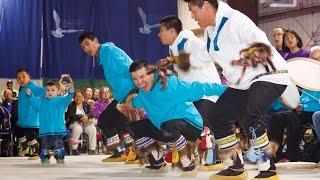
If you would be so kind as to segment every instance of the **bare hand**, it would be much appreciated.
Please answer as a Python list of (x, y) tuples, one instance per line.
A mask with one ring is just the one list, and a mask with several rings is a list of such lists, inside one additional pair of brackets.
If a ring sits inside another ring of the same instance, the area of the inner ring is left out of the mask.
[(84, 116), (80, 118), (82, 119), (80, 119), (83, 124), (88, 125), (90, 122), (89, 118), (87, 117), (89, 116), (84, 115)]
[(118, 104), (117, 107), (118, 111), (119, 111), (124, 115), (125, 115), (128, 120), (131, 121), (135, 121), (140, 120), (140, 117), (139, 110), (134, 108), (130, 105), (124, 103), (122, 104)]
[(63, 74), (62, 73), (61, 78), (70, 78), (70, 74)]
[(302, 104), (300, 104), (294, 109), (298, 112), (300, 112), (304, 109), (303, 108)]
[(68, 89), (73, 89), (74, 85), (73, 81), (70, 75), (71, 74), (62, 74), (59, 82), (64, 85), (68, 92), (70, 90)]
[(161, 59), (159, 60), (158, 65), (159, 66), (162, 68), (166, 68), (165, 69), (169, 67), (170, 65), (171, 67), (171, 63), (172, 64), (174, 60), (170, 57), (165, 57), (167, 58)]

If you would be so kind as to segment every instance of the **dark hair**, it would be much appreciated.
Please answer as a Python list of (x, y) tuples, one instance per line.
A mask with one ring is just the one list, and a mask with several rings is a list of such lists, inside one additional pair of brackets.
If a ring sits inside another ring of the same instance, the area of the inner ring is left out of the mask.
[(90, 86), (89, 85), (85, 86), (85, 87), (82, 92), (83, 92), (84, 95), (87, 89), (91, 89), (93, 94), (93, 88)]
[(195, 5), (199, 7), (200, 8), (203, 6), (204, 2), (205, 1), (209, 2), (214, 8), (218, 9), (218, 0), (188, 0), (184, 0), (185, 2), (190, 3), (193, 5)]
[[(167, 82), (168, 78), (171, 74), (167, 74), (167, 73), (166, 69), (161, 69), (160, 67), (152, 65), (148, 65), (150, 64), (146, 61), (144, 60), (136, 60), (130, 65), (129, 72), (131, 73), (141, 69), (144, 68), (147, 70), (147, 74), (149, 74), (158, 73), (158, 77), (156, 80), (157, 83), (159, 81), (161, 85), (161, 89), (163, 89), (167, 86)], [(163, 73), (159, 73), (160, 72), (164, 72)]]
[(147, 69), (149, 64), (148, 63), (147, 61), (143, 60), (137, 60), (135, 61), (130, 65), (129, 70), (130, 73), (134, 72), (143, 68), (146, 68)]
[(74, 93), (74, 98), (78, 92), (79, 93), (83, 95), (81, 96), (84, 96), (83, 91), (79, 90), (76, 90)]
[(301, 48), (303, 47), (303, 43), (300, 36), (299, 37), (298, 33), (293, 30), (288, 29), (286, 30), (285, 31), (283, 35), (283, 40), (282, 49), (287, 52), (291, 52), (290, 51), (289, 47), (286, 46), (284, 42), (285, 42), (285, 35), (289, 33), (293, 34), (297, 40), (297, 47)]
[(80, 35), (78, 39), (80, 44), (87, 38), (91, 40), (93, 40), (97, 37), (93, 34), (95, 33), (90, 32), (86, 32), (84, 33), (81, 35)]
[(46, 86), (55, 86), (59, 89), (60, 88), (60, 84), (59, 81), (55, 80), (48, 80), (50, 81), (46, 82)]
[(22, 69), (17, 70), (16, 75), (20, 73), (20, 72), (24, 72), (28, 74), (29, 75), (30, 75), (28, 70), (24, 68), (20, 68)]
[(13, 84), (13, 81), (12, 80), (8, 80), (6, 84), (6, 85)]
[(176, 16), (172, 15), (164, 17), (160, 20), (160, 24), (167, 28), (168, 29), (174, 28), (177, 34), (179, 34), (182, 30), (182, 23), (180, 19)]

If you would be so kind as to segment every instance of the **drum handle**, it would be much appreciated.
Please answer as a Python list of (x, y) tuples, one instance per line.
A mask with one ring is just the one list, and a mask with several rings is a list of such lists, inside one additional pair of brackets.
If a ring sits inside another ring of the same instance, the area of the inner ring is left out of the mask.
[(319, 105), (320, 103), (320, 99), (317, 98), (303, 90), (303, 88), (297, 87), (299, 91), (303, 92), (305, 94), (316, 101), (318, 101)]

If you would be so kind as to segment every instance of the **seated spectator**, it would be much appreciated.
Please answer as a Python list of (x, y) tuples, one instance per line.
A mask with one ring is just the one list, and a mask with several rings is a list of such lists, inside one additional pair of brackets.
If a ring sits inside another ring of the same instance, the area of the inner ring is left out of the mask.
[(93, 117), (97, 119), (99, 119), (100, 114), (101, 114), (112, 101), (112, 93), (111, 93), (109, 88), (107, 87), (102, 87), (100, 90), (99, 95), (99, 99), (94, 103), (93, 108)]
[(91, 108), (94, 102), (93, 97), (93, 91), (91, 87), (87, 87), (83, 90), (84, 100), (85, 102), (90, 105)]
[[(89, 136), (89, 154), (95, 154), (96, 144), (97, 143), (96, 136), (96, 131), (97, 131), (95, 126), (92, 122), (92, 117), (91, 108), (84, 100), (84, 96), (82, 92), (81, 91), (77, 91), (74, 95), (74, 100), (68, 107), (66, 114), (66, 119), (67, 125), (71, 131), (72, 133), (72, 138), (73, 142), (78, 142), (79, 138), (83, 131)], [(74, 143), (72, 145), (72, 154), (77, 155), (79, 154), (78, 150), (78, 144)]]
[(3, 93), (4, 97), (2, 105), (6, 107), (9, 111), (11, 114), (12, 105), (13, 101), (17, 100), (17, 99), (13, 97), (13, 92), (9, 89), (5, 89)]
[(92, 99), (95, 101), (99, 100), (100, 93), (100, 89), (98, 88), (94, 88)]
[(288, 54), (288, 52), (283, 51), (282, 46), (283, 48), (283, 35), (285, 31), (286, 30), (282, 27), (278, 27), (274, 29), (273, 32), (274, 44), (276, 49), (280, 54), (283, 58), (287, 58), (286, 57)]
[(311, 48), (311, 52), (309, 58), (315, 60), (319, 61), (320, 63), (320, 46), (315, 46)]
[[(14, 117), (18, 116), (14, 113), (17, 113), (13, 110), (16, 109), (17, 109), (17, 103), (18, 103), (17, 99), (13, 97), (13, 92), (9, 89), (5, 89), (4, 92), (4, 100), (2, 104), (4, 108), (5, 107), (13, 117)], [(14, 127), (15, 127), (16, 122), (16, 118), (11, 118), (11, 126)]]
[(309, 50), (302, 49), (303, 45), (303, 43), (300, 37), (295, 31), (291, 30), (286, 30), (283, 36), (283, 50), (286, 52), (288, 52), (288, 54), (285, 58), (285, 60), (286, 60), (297, 57), (304, 57), (309, 58), (310, 52)]
[(16, 98), (18, 97), (18, 93), (20, 93), (15, 89), (13, 89), (13, 82), (12, 80), (8, 80), (6, 84), (6, 87), (3, 91), (2, 89), (0, 96), (1, 94), (1, 98), (0, 101), (2, 102), (4, 99), (4, 90), (7, 89), (11, 90), (12, 92), (12, 97)]

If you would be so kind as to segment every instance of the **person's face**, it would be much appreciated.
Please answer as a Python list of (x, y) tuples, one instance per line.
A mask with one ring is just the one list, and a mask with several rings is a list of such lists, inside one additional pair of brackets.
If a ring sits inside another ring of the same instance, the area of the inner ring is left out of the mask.
[(21, 72), (19, 72), (16, 77), (17, 82), (19, 85), (20, 86), (24, 86), (28, 83), (30, 82), (30, 75), (27, 73), (23, 71)]
[(111, 93), (109, 89), (105, 88), (100, 91), (100, 96), (99, 96), (101, 100), (107, 100), (111, 98)]
[(273, 35), (276, 48), (277, 47), (282, 47), (283, 40), (283, 36), (284, 32), (282, 28), (277, 28), (273, 31)]
[(96, 101), (97, 100), (99, 99), (100, 90), (99, 89), (95, 89), (93, 93), (92, 99)]
[(58, 96), (59, 92), (59, 90), (57, 86), (53, 85), (51, 86), (46, 86), (46, 97), (51, 98)]
[(309, 59), (310, 58), (316, 60), (320, 62), (320, 50), (318, 49), (314, 50), (311, 52)]
[(99, 89), (95, 89), (93, 95), (98, 96), (99, 96), (100, 90)]
[(60, 86), (60, 93), (59, 94), (63, 96), (64, 94), (65, 96), (67, 89), (66, 91), (66, 87), (62, 84)]
[(77, 104), (81, 104), (84, 100), (84, 98), (81, 92), (76, 92), (74, 96), (74, 102)]
[(162, 44), (165, 45), (172, 45), (174, 41), (177, 36), (174, 28), (167, 29), (161, 22), (160, 26), (160, 30), (158, 34), (158, 38), (159, 37)]
[(13, 83), (7, 83), (7, 88), (12, 90), (13, 88)]
[(133, 81), (137, 87), (141, 89), (145, 92), (149, 92), (151, 89), (153, 85), (153, 74), (147, 74), (147, 70), (144, 67), (134, 72), (131, 72), (131, 76), (133, 80)]
[(4, 98), (8, 100), (9, 100), (13, 99), (13, 94), (11, 90), (7, 89), (5, 90), (4, 91)]
[(81, 44), (80, 45), (84, 51), (88, 54), (92, 56), (97, 56), (99, 49), (99, 44), (97, 39), (96, 38), (93, 40), (86, 38), (81, 42)]
[(298, 41), (295, 36), (294, 34), (290, 33), (285, 33), (284, 36), (284, 40), (285, 46), (286, 46), (291, 49), (294, 48), (298, 47), (297, 46)]
[(93, 90), (90, 88), (86, 88), (86, 90), (84, 92), (85, 98), (88, 99), (92, 99), (93, 94)]
[(213, 7), (206, 1), (204, 1), (204, 3), (201, 8), (196, 5), (193, 5), (190, 1), (188, 4), (189, 10), (191, 14), (191, 16), (196, 22), (197, 20), (198, 25), (202, 28), (206, 28), (208, 26), (215, 26), (216, 22), (215, 21), (216, 10), (214, 10), (212, 14), (209, 14), (208, 9)]

